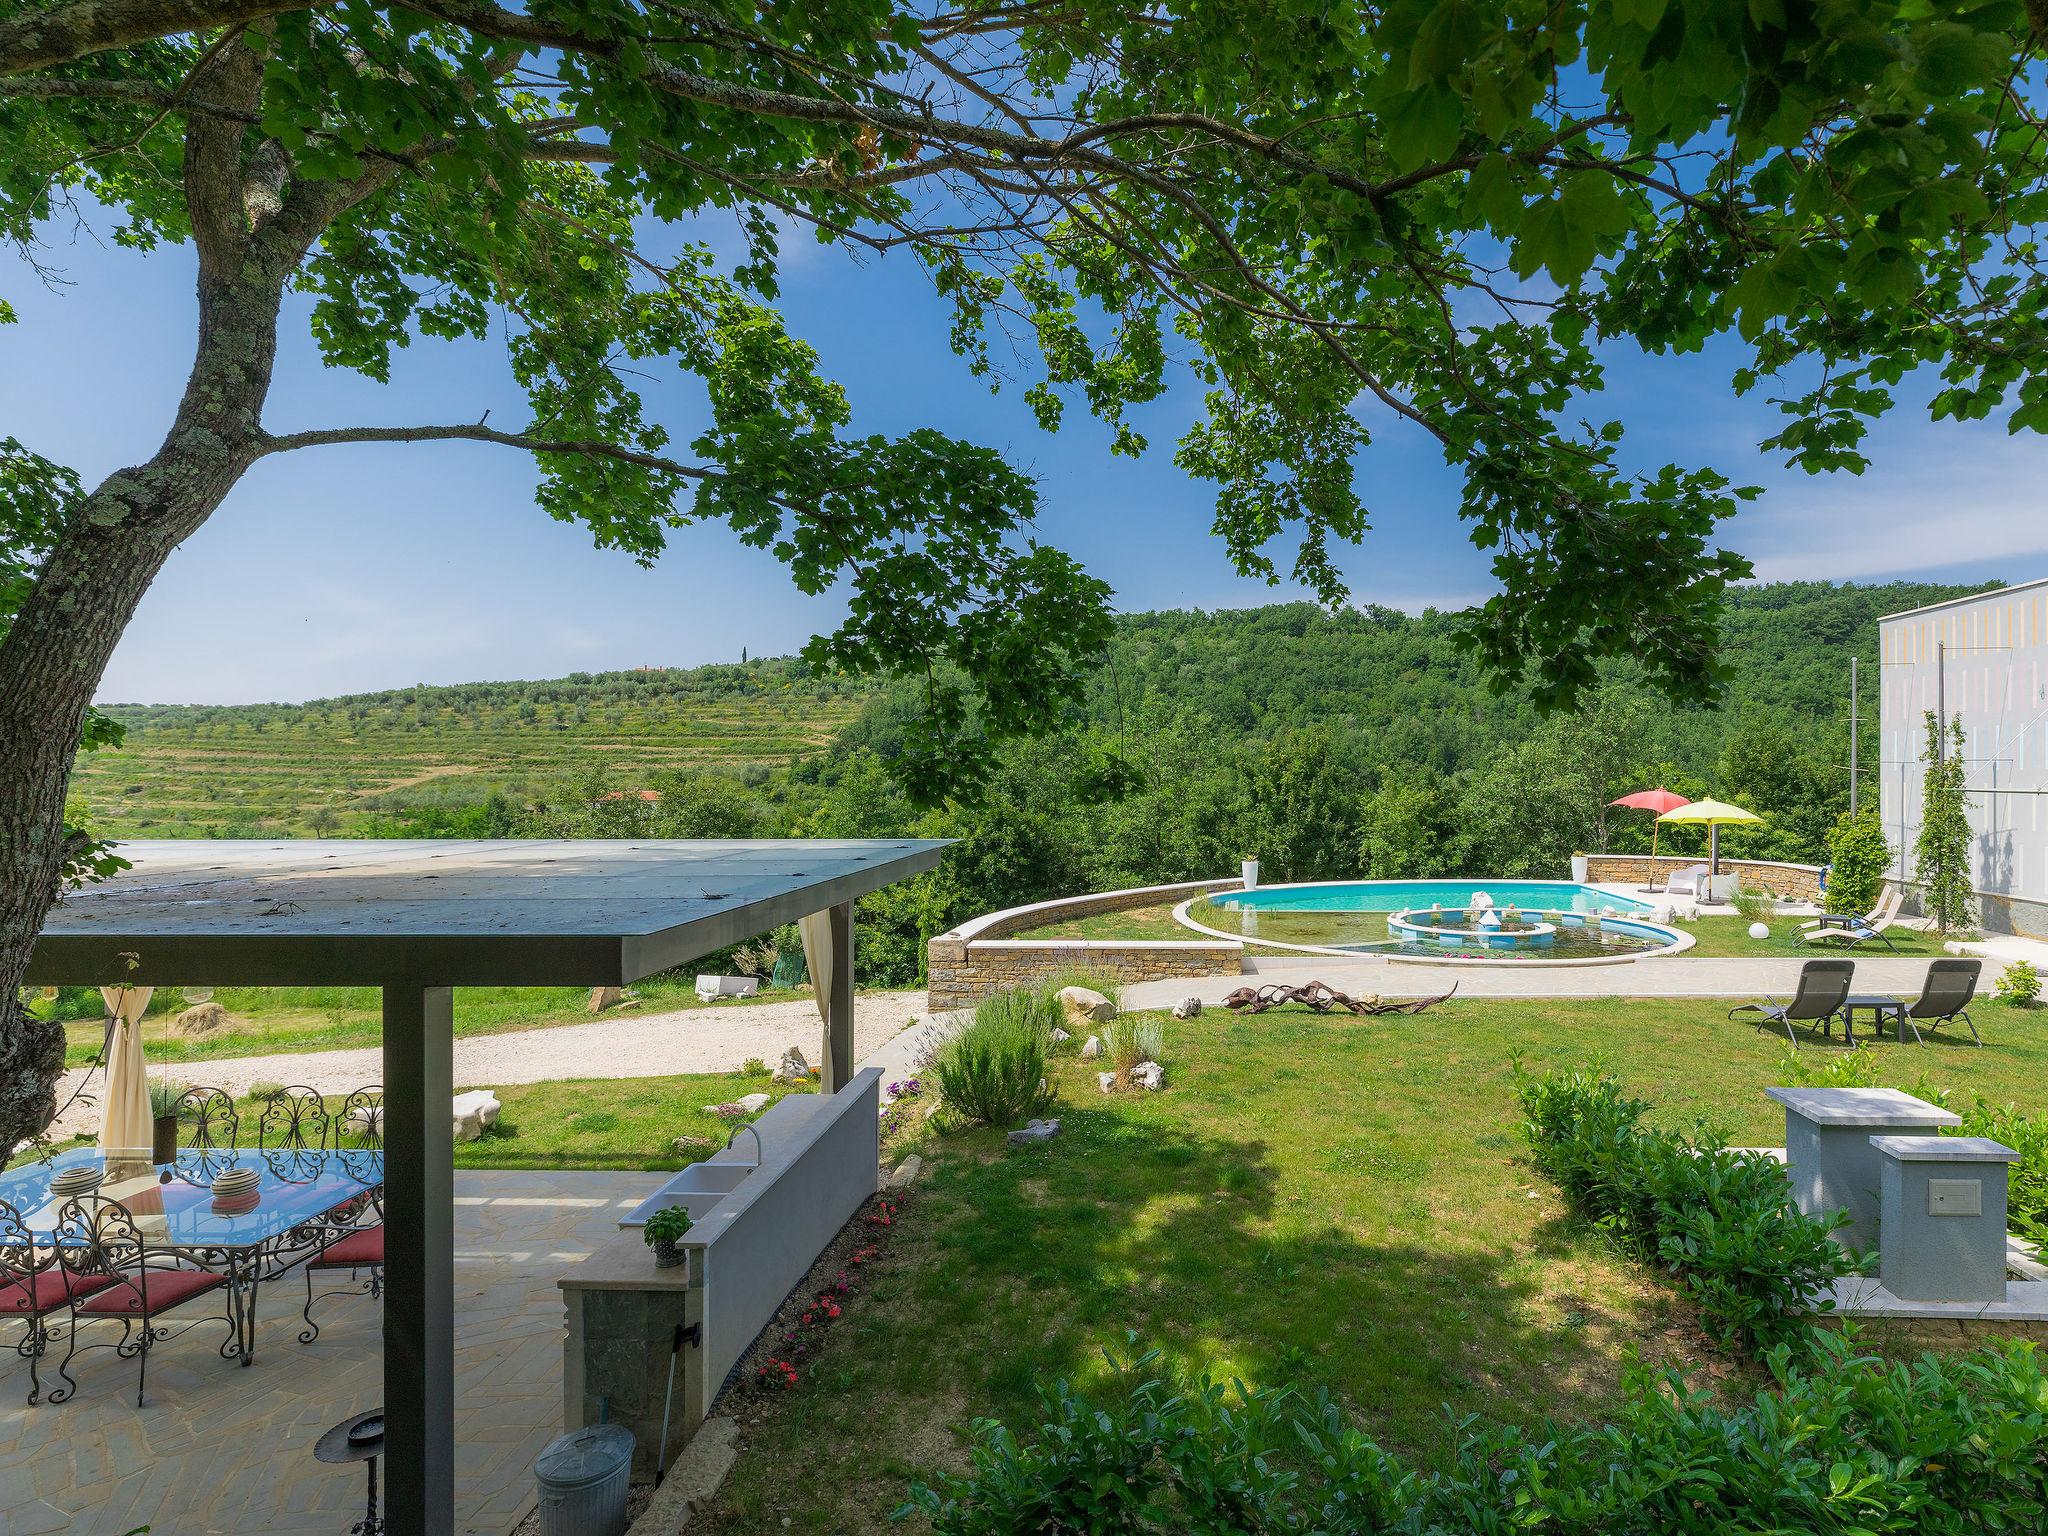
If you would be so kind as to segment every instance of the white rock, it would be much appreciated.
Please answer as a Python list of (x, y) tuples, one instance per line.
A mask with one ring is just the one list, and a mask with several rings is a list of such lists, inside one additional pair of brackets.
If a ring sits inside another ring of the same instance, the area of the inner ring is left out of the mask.
[(1135, 1085), (1149, 1091), (1158, 1091), (1164, 1087), (1164, 1070), (1161, 1064), (1151, 1061), (1146, 1061), (1134, 1066), (1129, 1073), (1130, 1081)]
[(454, 1114), (458, 1117), (466, 1115), (473, 1109), (479, 1116), (482, 1125), (487, 1128), (497, 1123), (501, 1109), (500, 1101), (492, 1090), (471, 1090), (454, 1096), (453, 1103)]
[(910, 1154), (890, 1174), (887, 1181), (888, 1188), (898, 1190), (905, 1188), (915, 1181), (922, 1169), (922, 1160), (917, 1154)]
[(1058, 1120), (1047, 1120), (1032, 1119), (1025, 1128), (1008, 1132), (1007, 1143), (1013, 1147), (1045, 1142), (1058, 1133), (1060, 1126)]
[(1061, 1028), (1055, 1027), (1050, 1033), (1050, 1039), (1053, 1044), (1058, 1045), (1072, 1038), (1069, 1032)]
[(1103, 1053), (1103, 1043), (1099, 1037), (1090, 1035), (1081, 1049), (1080, 1055), (1083, 1060), (1092, 1060), (1099, 1059)]
[(1116, 1073), (1112, 1071), (1098, 1073), (1098, 1081), (1101, 1092), (1108, 1095), (1116, 1090)]
[(345, 1121), (345, 1127), (348, 1132), (361, 1136), (381, 1134), (382, 1108), (377, 1106), (358, 1106), (348, 1111)]
[(1172, 1016), (1179, 1021), (1199, 1017), (1203, 1007), (1202, 1000), (1198, 997), (1188, 997), (1176, 1003), (1172, 1009)]
[(480, 1110), (472, 1108), (467, 1113), (458, 1113), (453, 1116), (453, 1139), (457, 1144), (475, 1141), (481, 1136), (483, 1128)]
[(772, 1101), (772, 1095), (764, 1092), (757, 1092), (742, 1096), (734, 1102), (747, 1114), (754, 1114), (766, 1108)]
[(798, 1047), (792, 1046), (784, 1051), (771, 1076), (772, 1082), (783, 1083), (802, 1081), (808, 1077), (810, 1070), (807, 1060)]
[(1117, 1009), (1110, 999), (1095, 991), (1077, 986), (1061, 988), (1056, 996), (1066, 1014), (1068, 1022), (1105, 1022), (1117, 1016)]

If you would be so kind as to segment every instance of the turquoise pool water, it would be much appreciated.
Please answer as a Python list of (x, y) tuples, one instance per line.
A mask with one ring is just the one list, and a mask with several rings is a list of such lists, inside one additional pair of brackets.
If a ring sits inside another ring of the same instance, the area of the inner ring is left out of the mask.
[(1207, 898), (1212, 905), (1237, 910), (1253, 909), (1278, 912), (1388, 912), (1439, 905), (1447, 909), (1467, 907), (1474, 892), (1485, 891), (1496, 906), (1543, 910), (1646, 912), (1651, 908), (1645, 903), (1576, 883), (1474, 879), (1334, 882), (1320, 885), (1218, 892)]

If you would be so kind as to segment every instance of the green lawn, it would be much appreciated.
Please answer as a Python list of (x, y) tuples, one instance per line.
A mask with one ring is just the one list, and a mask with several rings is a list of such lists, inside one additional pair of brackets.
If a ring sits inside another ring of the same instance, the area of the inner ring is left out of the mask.
[[(1101, 1097), (1088, 1066), (1068, 1058), (1058, 1070), (1063, 1133), (1046, 1146), (1012, 1152), (988, 1129), (940, 1136), (914, 1117), (915, 1147), (931, 1164), (892, 1240), (796, 1392), (739, 1403), (748, 1446), (703, 1527), (713, 1531), (881, 1531), (912, 1474), (963, 1461), (955, 1428), (978, 1414), (1026, 1422), (1034, 1385), (1064, 1375), (1095, 1391), (1106, 1385), (1101, 1351), (1158, 1347), (1171, 1368), (1327, 1386), (1382, 1442), (1430, 1462), (1448, 1446), (1446, 1413), (1519, 1421), (1606, 1414), (1631, 1351), (1653, 1363), (1692, 1366), (1700, 1383), (1748, 1389), (1753, 1370), (1710, 1354), (1670, 1289), (1566, 1213), (1555, 1189), (1524, 1162), (1507, 1059), (1518, 1051), (1532, 1069), (1604, 1060), (1669, 1123), (1713, 1122), (1740, 1142), (1780, 1141), (1783, 1116), (1761, 1090), (1785, 1078), (1785, 1046), (1705, 1001), (1456, 1002), (1424, 1017), (1375, 1021), (1286, 1013), (1167, 1022), (1169, 1089), (1161, 1095)], [(1876, 1046), (1885, 1080), (2048, 1107), (2048, 1011), (1978, 1010), (1987, 1045)], [(1841, 1048), (1812, 1044), (1803, 1053), (1816, 1066)]]
[[(765, 1074), (705, 1074), (652, 1078), (561, 1081), (497, 1089), (502, 1107), (498, 1125), (478, 1140), (455, 1148), (457, 1168), (572, 1168), (674, 1170), (722, 1148), (736, 1123), (706, 1112), (703, 1107), (764, 1091), (778, 1100), (787, 1093), (815, 1092), (815, 1085), (772, 1085)], [(681, 1150), (674, 1145), (679, 1138), (689, 1139)]]
[[(571, 1080), (496, 1089), (502, 1107), (498, 1125), (476, 1141), (456, 1146), (454, 1160), (457, 1168), (675, 1170), (709, 1155), (724, 1145), (736, 1122), (706, 1112), (704, 1106), (731, 1101), (751, 1092), (768, 1092), (775, 1101), (788, 1093), (814, 1092), (815, 1083), (792, 1086), (775, 1084), (763, 1073), (699, 1074), (652, 1078)], [(239, 1144), (255, 1146), (263, 1103), (253, 1095), (237, 1100)], [(344, 1096), (329, 1096), (329, 1108), (338, 1114)]]
[[(148, 1015), (142, 1029), (151, 1066), (251, 1055), (375, 1046), (381, 1041), (380, 995), (374, 988), (308, 987), (300, 988), (222, 988), (213, 995), (236, 1022), (199, 1040), (173, 1036), (170, 1023), (185, 1004), (176, 989), (169, 989), (169, 1006)], [(456, 988), (454, 1003), (454, 1032), (457, 1037), (486, 1035), (589, 1021), (587, 988)], [(704, 1007), (730, 1008), (809, 997), (809, 989), (765, 989), (755, 997), (701, 1005), (694, 994), (694, 977), (659, 976), (643, 981), (630, 990), (642, 1001), (636, 1009), (607, 1011), (605, 1018)], [(67, 1024), (66, 1066), (81, 1066), (100, 1049), (104, 1028), (96, 1019)]]

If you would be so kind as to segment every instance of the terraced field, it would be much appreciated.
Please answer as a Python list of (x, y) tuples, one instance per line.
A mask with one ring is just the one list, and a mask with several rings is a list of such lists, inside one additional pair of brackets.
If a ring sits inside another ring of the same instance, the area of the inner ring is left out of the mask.
[(287, 706), (105, 706), (127, 729), (126, 745), (82, 759), (72, 786), (102, 836), (137, 837), (302, 835), (341, 832), (383, 813), (479, 803), (495, 790), (521, 804), (536, 792), (592, 774), (626, 788), (656, 771), (776, 765), (826, 744), (858, 711), (864, 694), (850, 683), (805, 677), (793, 662), (767, 661), (745, 666), (586, 675), (555, 681), (415, 689)]

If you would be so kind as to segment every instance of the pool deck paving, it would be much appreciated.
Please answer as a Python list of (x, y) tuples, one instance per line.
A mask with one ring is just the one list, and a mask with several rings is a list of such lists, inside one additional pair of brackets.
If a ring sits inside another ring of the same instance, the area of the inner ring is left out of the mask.
[[(98, 1349), (73, 1364), (79, 1393), (65, 1404), (26, 1407), (27, 1363), (1, 1350), (10, 1365), (0, 1409), (0, 1531), (9, 1536), (118, 1536), (146, 1523), (157, 1536), (314, 1536), (344, 1532), (362, 1513), (365, 1479), (361, 1466), (326, 1466), (313, 1459), (312, 1444), (327, 1428), (382, 1401), (381, 1307), (367, 1295), (336, 1296), (315, 1310), (324, 1331), (310, 1346), (298, 1343), (305, 1282), (296, 1271), (259, 1295), (257, 1353), (246, 1370), (217, 1354), (225, 1325), (207, 1322), (151, 1351), (147, 1405), (135, 1407), (135, 1364)], [(560, 1429), (563, 1311), (556, 1278), (616, 1230), (617, 1219), (659, 1181), (647, 1173), (459, 1172), (455, 1176), (457, 1479), (455, 1532), (462, 1536), (505, 1536), (533, 1505), (533, 1458)], [(189, 1309), (195, 1319), (218, 1311), (204, 1299)], [(56, 1379), (54, 1359), (44, 1366), (45, 1389)], [(347, 1284), (335, 1274), (322, 1289)]]

